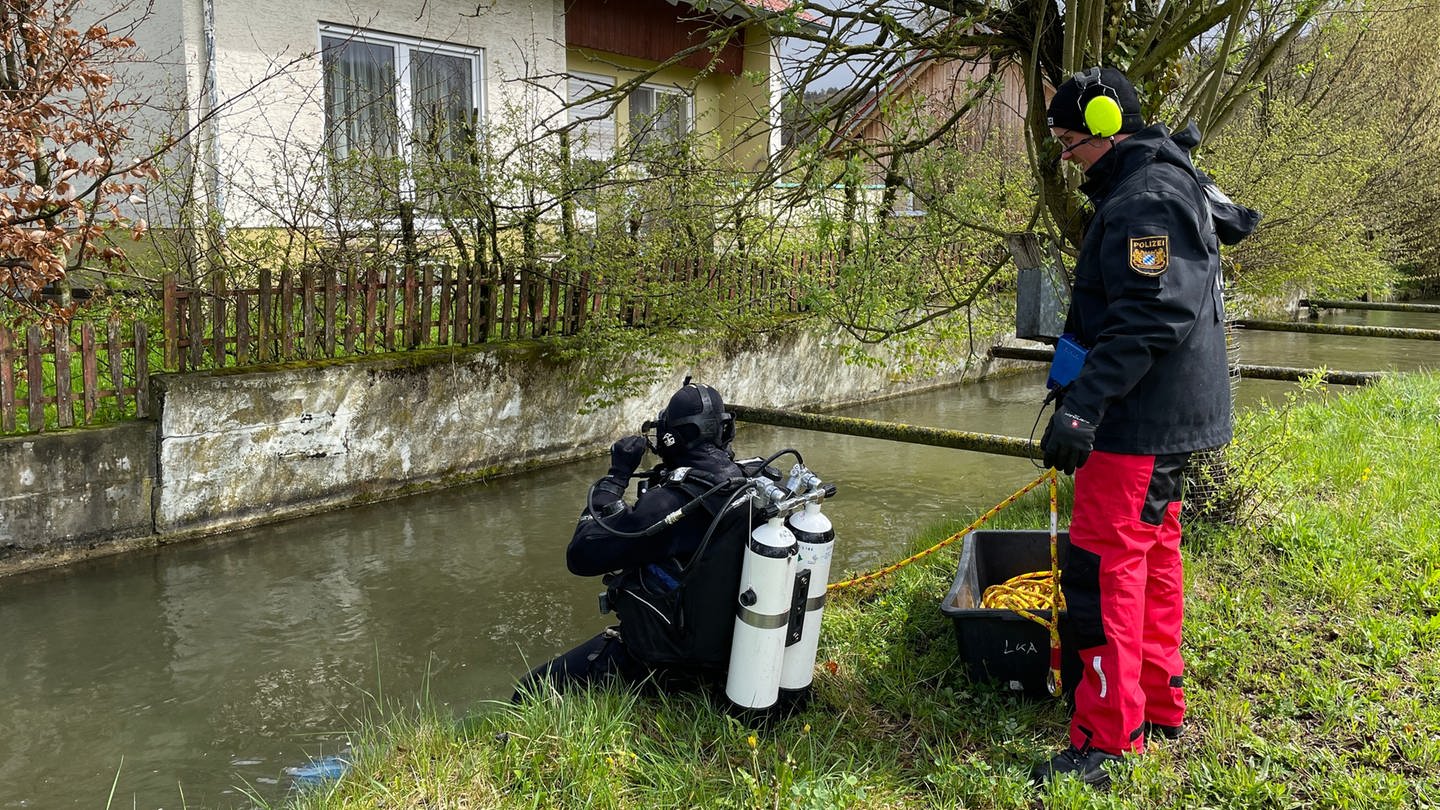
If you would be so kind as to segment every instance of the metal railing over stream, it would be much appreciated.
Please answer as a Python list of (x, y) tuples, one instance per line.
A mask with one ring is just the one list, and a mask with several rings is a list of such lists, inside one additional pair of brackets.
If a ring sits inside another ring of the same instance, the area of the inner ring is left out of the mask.
[(1422, 304), (1403, 302), (1377, 302), (1350, 300), (1300, 299), (1298, 306), (1303, 309), (1317, 310), (1322, 309), (1346, 309), (1422, 313), (1440, 314), (1440, 304)]
[(1271, 331), (1359, 337), (1375, 337), (1435, 341), (1440, 341), (1440, 329), (1426, 329), (1395, 327), (1367, 326), (1344, 324), (1313, 323), (1251, 319), (1239, 319), (1233, 322), (1239, 328), (1258, 331)]
[(779, 427), (818, 431), (964, 450), (1024, 458), (1040, 459), (1039, 442), (1010, 436), (960, 431), (847, 417), (730, 404), (726, 407), (740, 421)]
[[(1238, 364), (1238, 371), (1242, 378), (1295, 382), (1315, 375), (1320, 369), (1314, 369), (1246, 364)], [(1049, 362), (1053, 359), (1054, 349), (1005, 346), (995, 346), (988, 351), (992, 358)], [(1362, 372), (1325, 370), (1321, 375), (1321, 380), (1329, 384), (1364, 385), (1384, 377), (1387, 372)]]

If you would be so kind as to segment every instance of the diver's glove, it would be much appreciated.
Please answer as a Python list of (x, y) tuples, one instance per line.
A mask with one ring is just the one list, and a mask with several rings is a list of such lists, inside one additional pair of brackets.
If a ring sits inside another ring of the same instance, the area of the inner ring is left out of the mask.
[(1085, 463), (1093, 448), (1096, 426), (1083, 418), (1058, 407), (1041, 440), (1044, 464), (1070, 475)]
[(639, 435), (631, 435), (620, 438), (611, 447), (611, 465), (608, 472), (609, 476), (618, 480), (623, 483), (628, 481), (640, 464), (647, 450), (647, 444), (645, 438)]

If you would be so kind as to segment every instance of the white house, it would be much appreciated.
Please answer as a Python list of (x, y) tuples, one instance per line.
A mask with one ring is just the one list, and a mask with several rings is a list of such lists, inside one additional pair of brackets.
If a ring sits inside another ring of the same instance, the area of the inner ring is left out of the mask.
[[(778, 0), (740, 0), (709, 4), (675, 0), (436, 0), (407, 4), (293, 0), (155, 0), (151, 13), (135, 31), (148, 60), (131, 77), (148, 91), (151, 112), (135, 128), (150, 139), (190, 129), (185, 149), (200, 170), (179, 188), (218, 207), (233, 226), (269, 226), (290, 220), (289, 206), (318, 194), (319, 161), (326, 152), (343, 156), (360, 149), (404, 159), (416, 140), (470, 120), (531, 133), (569, 117), (583, 119), (584, 149), (605, 151), (622, 138), (664, 138), (688, 131), (716, 132), (722, 145), (719, 158), (750, 169), (763, 163), (778, 144), (777, 55), (765, 18), (785, 11)], [(642, 74), (651, 74), (620, 103), (565, 111), (566, 102), (584, 98), (598, 88), (621, 86)], [(735, 32), (719, 48), (699, 48), (678, 64), (654, 70), (721, 28)]]

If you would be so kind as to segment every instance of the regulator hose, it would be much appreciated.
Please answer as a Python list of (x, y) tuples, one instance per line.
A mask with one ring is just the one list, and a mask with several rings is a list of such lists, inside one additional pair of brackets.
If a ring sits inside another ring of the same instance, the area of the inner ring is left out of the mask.
[[(613, 528), (594, 508), (593, 497), (598, 481), (590, 486), (587, 496), (586, 512), (605, 530), (618, 538), (640, 538), (654, 535), (664, 528), (677, 522), (687, 514), (696, 504), (725, 487), (743, 483), (745, 478), (723, 480), (645, 529), (634, 532), (627, 532)], [(619, 498), (623, 501), (623, 495)]]

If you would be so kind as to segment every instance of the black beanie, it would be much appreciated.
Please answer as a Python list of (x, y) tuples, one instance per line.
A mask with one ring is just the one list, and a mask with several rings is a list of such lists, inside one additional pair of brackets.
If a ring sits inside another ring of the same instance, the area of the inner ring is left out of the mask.
[(1084, 133), (1090, 132), (1084, 116), (1085, 103), (1099, 96), (1108, 96), (1116, 101), (1122, 114), (1122, 123), (1118, 133), (1134, 133), (1144, 128), (1145, 124), (1137, 92), (1123, 72), (1113, 68), (1093, 68), (1073, 75), (1059, 86), (1051, 100), (1047, 112), (1047, 125), (1052, 128), (1062, 128)]

